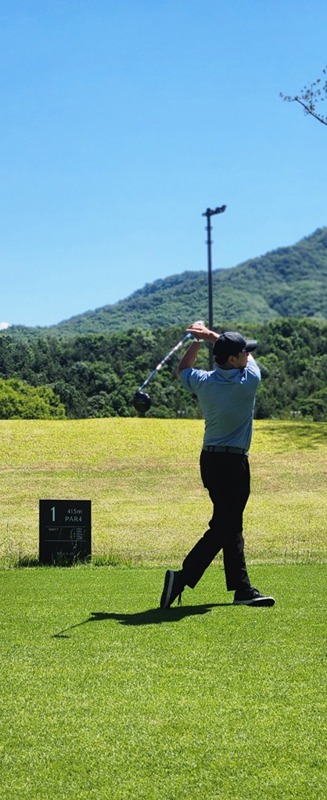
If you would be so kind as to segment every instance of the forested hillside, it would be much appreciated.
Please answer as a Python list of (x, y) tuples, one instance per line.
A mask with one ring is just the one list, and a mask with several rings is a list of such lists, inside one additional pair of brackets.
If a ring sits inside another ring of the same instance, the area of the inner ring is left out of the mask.
[[(135, 329), (125, 333), (83, 335), (75, 337), (62, 337), (38, 334), (31, 337), (16, 337), (4, 332), (0, 337), (0, 418), (33, 416), (33, 409), (23, 415), (20, 398), (12, 399), (15, 386), (22, 398), (22, 380), (30, 387), (47, 387), (39, 395), (48, 402), (46, 415), (74, 418), (137, 415), (131, 401), (135, 392), (156, 365), (180, 338), (183, 330), (177, 326), (153, 330)], [(327, 420), (327, 322), (311, 320), (278, 319), (262, 325), (249, 325), (240, 329), (248, 336), (256, 337), (259, 343), (257, 357), (262, 370), (262, 381), (257, 398), (256, 413), (258, 418), (310, 417), (315, 420)], [(153, 403), (147, 416), (162, 417), (198, 417), (199, 412), (196, 400), (182, 388), (175, 375), (178, 354), (163, 369), (148, 387)], [(203, 345), (196, 365), (208, 368), (208, 349)]]
[[(261, 323), (281, 317), (313, 317), (327, 319), (327, 226), (291, 247), (284, 247), (230, 269), (213, 270), (213, 296), (214, 318), (217, 325), (228, 326), (236, 322), (251, 323)], [(207, 271), (188, 271), (148, 284), (120, 302), (81, 314), (50, 328), (37, 330), (52, 335), (74, 335), (88, 333), (104, 333), (129, 330), (135, 326), (147, 329), (177, 325), (186, 326), (192, 319), (208, 318), (208, 306)], [(20, 332), (20, 328), (11, 328), (12, 335)], [(31, 334), (36, 329), (27, 329)]]

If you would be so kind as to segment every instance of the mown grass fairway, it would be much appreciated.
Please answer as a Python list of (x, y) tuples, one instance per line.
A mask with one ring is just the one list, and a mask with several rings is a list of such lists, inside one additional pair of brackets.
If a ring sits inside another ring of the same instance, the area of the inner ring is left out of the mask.
[(253, 579), (258, 585), (273, 589), (278, 603), (273, 609), (252, 609), (229, 606), (230, 596), (224, 592), (221, 570), (210, 569), (195, 591), (186, 590), (184, 605), (161, 612), (157, 607), (163, 576), (162, 568), (117, 568), (29, 569), (0, 571), (2, 601), (1, 708), (1, 787), (3, 800), (91, 800), (186, 800), (233, 800), (263, 797), (267, 800), (318, 800), (326, 797), (325, 700), (325, 570), (322, 565), (253, 567)]
[[(38, 498), (92, 499), (93, 553), (98, 556), (105, 554), (114, 563), (152, 564), (177, 563), (204, 531), (211, 514), (211, 504), (200, 482), (198, 463), (204, 423), (199, 420), (166, 420), (113, 418), (69, 421), (0, 421), (1, 514), (0, 523), (0, 563), (38, 554)], [(251, 454), (252, 492), (245, 514), (245, 535), (248, 562), (257, 563), (317, 562), (326, 558), (325, 523), (327, 512), (327, 423), (256, 422)]]
[[(210, 567), (194, 591), (185, 590), (183, 606), (160, 612), (158, 605), (166, 566), (174, 566), (205, 529), (211, 508), (199, 479), (198, 460), (203, 423), (196, 421), (112, 419), (65, 422), (0, 422), (1, 464), (0, 577), (2, 604), (1, 625), (0, 738), (2, 800), (222, 800), (321, 800), (326, 797), (326, 539), (327, 425), (280, 422), (257, 422), (251, 455), (252, 495), (245, 514), (245, 533), (250, 576), (255, 586), (276, 596), (276, 607), (256, 609), (232, 606), (219, 559)], [(92, 499), (94, 562), (104, 560), (117, 566), (78, 566), (68, 569), (39, 567), (9, 568), (38, 555), (38, 499), (42, 498)]]

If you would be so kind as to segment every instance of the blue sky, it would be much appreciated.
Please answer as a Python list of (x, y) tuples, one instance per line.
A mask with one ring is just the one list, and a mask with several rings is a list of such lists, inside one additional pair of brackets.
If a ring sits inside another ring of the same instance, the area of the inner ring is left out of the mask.
[(181, 272), (208, 268), (204, 209), (227, 204), (226, 214), (213, 218), (213, 269), (230, 267), (280, 246), (291, 245), (326, 224), (327, 127), (304, 115), (297, 103), (283, 103), (278, 93), (295, 94), (320, 75), (327, 62), (327, 3), (323, 0), (40, 0), (0, 0), (1, 147), (0, 152), (0, 252), (1, 266), (0, 323), (49, 325), (124, 298), (147, 283)]

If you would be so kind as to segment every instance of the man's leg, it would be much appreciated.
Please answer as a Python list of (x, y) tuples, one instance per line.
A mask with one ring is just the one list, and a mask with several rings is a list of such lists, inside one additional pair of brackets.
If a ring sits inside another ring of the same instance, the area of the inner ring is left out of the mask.
[(213, 503), (213, 515), (210, 521), (208, 530), (184, 559), (182, 572), (185, 580), (185, 584), (193, 588), (200, 579), (206, 569), (220, 550), (223, 549), (227, 590), (251, 587), (247, 573), (244, 555), (244, 542), (242, 534), (242, 515), (249, 495), (250, 485), (249, 469), (247, 457), (239, 456), (235, 454), (225, 454), (202, 451), (201, 456), (201, 474), (204, 485), (208, 490), (211, 499)]
[(225, 534), (223, 544), (223, 555), (227, 591), (236, 590), (247, 590), (251, 586), (247, 571), (244, 552), (243, 523), (243, 514), (250, 492), (250, 470), (247, 456), (240, 456), (232, 454), (228, 458), (237, 460), (231, 461), (232, 473), (234, 477), (236, 491), (231, 499), (231, 506), (228, 513), (228, 520), (224, 526)]
[(182, 570), (176, 572), (172, 570), (167, 570), (160, 606), (167, 609), (181, 593), (186, 585), (194, 588), (204, 572), (220, 549), (223, 549), (226, 584), (228, 590), (235, 590), (234, 605), (265, 606), (274, 606), (275, 600), (271, 595), (262, 595), (258, 590), (251, 586), (247, 571), (244, 554), (244, 542), (242, 533), (243, 513), (250, 491), (250, 476), (247, 458), (233, 454), (221, 454), (204, 451), (201, 455), (201, 471), (203, 482), (209, 492), (214, 507), (209, 529), (185, 558)]

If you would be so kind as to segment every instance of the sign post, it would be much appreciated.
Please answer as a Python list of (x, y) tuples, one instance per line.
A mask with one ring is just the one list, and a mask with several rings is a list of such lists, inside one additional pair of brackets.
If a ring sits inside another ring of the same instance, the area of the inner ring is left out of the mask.
[(88, 560), (91, 556), (91, 500), (46, 500), (40, 499), (39, 504), (39, 560), (41, 564), (50, 565), (70, 566), (76, 563)]

